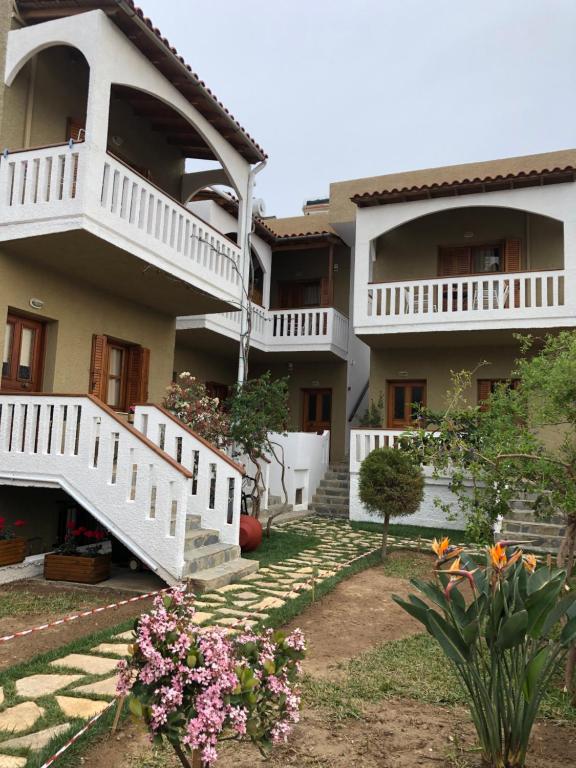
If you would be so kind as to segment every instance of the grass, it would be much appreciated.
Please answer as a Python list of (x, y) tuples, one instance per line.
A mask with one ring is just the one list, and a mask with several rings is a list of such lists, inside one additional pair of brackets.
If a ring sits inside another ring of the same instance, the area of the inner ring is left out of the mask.
[[(435, 705), (465, 706), (468, 700), (451, 666), (432, 637), (427, 634), (419, 634), (400, 640), (384, 643), (343, 665), (344, 677), (335, 682), (307, 677), (303, 686), (305, 702), (310, 706), (326, 708), (334, 719), (362, 718), (364, 703), (375, 704), (392, 697), (408, 698)], [(548, 693), (544, 700), (540, 715), (558, 720), (576, 720), (576, 710), (570, 706), (568, 698), (557, 687)]]
[(242, 553), (242, 557), (259, 561), (261, 568), (299, 555), (306, 550), (316, 546), (321, 543), (320, 538), (316, 536), (277, 530), (273, 528), (268, 539), (265, 534), (261, 545), (256, 551), (252, 552)]
[[(462, 542), (466, 541), (465, 530), (449, 530), (444, 528), (440, 528), (417, 526), (402, 524), (394, 524), (390, 523), (389, 532), (392, 535), (417, 540), (419, 537), (427, 539), (440, 538), (448, 535), (454, 542)], [(382, 523), (374, 522), (362, 522), (350, 521), (349, 524), (354, 530), (375, 533), (381, 533), (382, 529)]]
[(433, 557), (421, 552), (415, 552), (408, 550), (397, 550), (389, 552), (383, 567), (386, 576), (408, 580), (412, 578), (426, 578), (431, 577), (434, 561)]
[(59, 594), (46, 592), (41, 594), (23, 590), (10, 590), (0, 594), (0, 618), (53, 613), (63, 614), (78, 609), (85, 604), (90, 597), (77, 593), (63, 592)]

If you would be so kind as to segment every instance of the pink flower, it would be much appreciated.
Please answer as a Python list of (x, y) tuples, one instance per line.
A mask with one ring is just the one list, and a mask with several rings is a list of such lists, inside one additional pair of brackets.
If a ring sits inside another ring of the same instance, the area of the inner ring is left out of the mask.
[(14, 527), (16, 527), (18, 528), (26, 525), (26, 521), (21, 519), (19, 519), (14, 522)]

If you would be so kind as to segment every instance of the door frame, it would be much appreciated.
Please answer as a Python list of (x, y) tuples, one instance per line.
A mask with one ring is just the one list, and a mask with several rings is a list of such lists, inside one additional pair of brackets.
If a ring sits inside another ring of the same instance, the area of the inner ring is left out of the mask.
[(303, 432), (309, 432), (305, 428), (305, 424), (309, 421), (306, 417), (307, 414), (308, 396), (311, 392), (318, 393), (330, 393), (330, 419), (328, 428), (332, 436), (332, 427), (333, 419), (332, 421), (333, 403), (333, 389), (330, 387), (307, 387), (301, 389), (303, 397), (302, 404), (302, 411), (301, 428)]
[[(396, 429), (410, 427), (409, 422), (402, 425), (394, 424), (393, 416), (394, 400), (392, 396), (393, 387), (398, 385), (409, 386), (423, 386), (423, 396), (422, 403), (425, 407), (427, 403), (427, 379), (386, 379), (387, 391), (386, 418), (387, 429)], [(405, 408), (408, 403), (406, 403)]]
[[(46, 329), (47, 321), (43, 318), (15, 309), (9, 308), (6, 314), (4, 328), (12, 320), (19, 322), (29, 323), (34, 326), (37, 334), (32, 352), (32, 369), (36, 371), (36, 376), (32, 379), (29, 387), (23, 386), (16, 388), (5, 388), (2, 383), (4, 378), (1, 374), (0, 369), (0, 390), (7, 392), (43, 392), (43, 384), (46, 350)], [(11, 361), (18, 359), (21, 345), (21, 334), (19, 334), (18, 341), (15, 345), (16, 335), (12, 338)], [(37, 387), (32, 386), (35, 380)]]

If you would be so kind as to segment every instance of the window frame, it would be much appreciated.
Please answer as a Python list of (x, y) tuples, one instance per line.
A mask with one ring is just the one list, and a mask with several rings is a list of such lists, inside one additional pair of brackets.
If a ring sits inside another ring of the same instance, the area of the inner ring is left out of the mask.
[(387, 381), (387, 400), (386, 417), (387, 429), (405, 429), (415, 425), (416, 421), (408, 417), (413, 400), (406, 397), (404, 405), (404, 418), (401, 424), (394, 416), (394, 401), (393, 392), (396, 387), (410, 388), (411, 392), (414, 387), (423, 387), (423, 392), (422, 405), (426, 407), (427, 401), (427, 379), (391, 379)]

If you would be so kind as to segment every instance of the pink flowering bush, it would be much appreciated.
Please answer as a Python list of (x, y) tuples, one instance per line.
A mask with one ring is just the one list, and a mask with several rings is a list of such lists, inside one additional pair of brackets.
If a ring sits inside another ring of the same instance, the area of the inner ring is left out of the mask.
[(222, 409), (222, 404), (218, 398), (213, 398), (208, 395), (205, 385), (186, 371), (179, 374), (177, 381), (172, 383), (167, 389), (163, 403), (164, 407), (199, 435), (219, 447), (224, 446), (228, 441), (230, 426), (228, 414)]
[(130, 660), (121, 662), (117, 695), (130, 695), (130, 708), (135, 715), (144, 718), (154, 740), (166, 739), (174, 748), (183, 764), (194, 751), (199, 752), (204, 765), (212, 766), (217, 758), (217, 745), (223, 739), (250, 739), (264, 754), (271, 744), (285, 741), (293, 726), (299, 720), (300, 696), (295, 684), (305, 650), (304, 638), (299, 629), (288, 635), (270, 629), (258, 634), (246, 628), (233, 635), (222, 629), (202, 630), (193, 623), (194, 610), (192, 598), (177, 587), (167, 595), (156, 597), (151, 613), (140, 616), (135, 628), (136, 637)]

